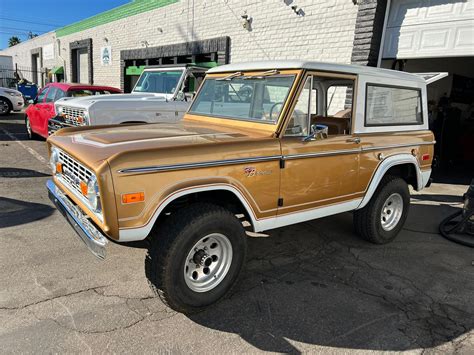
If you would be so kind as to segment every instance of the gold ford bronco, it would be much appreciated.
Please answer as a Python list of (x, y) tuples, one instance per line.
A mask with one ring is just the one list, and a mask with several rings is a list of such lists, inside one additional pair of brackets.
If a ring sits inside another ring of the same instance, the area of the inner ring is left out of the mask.
[(48, 139), (53, 179), (47, 182), (50, 197), (94, 255), (104, 259), (107, 241), (126, 242), (148, 239), (150, 244), (145, 263), (145, 271), (152, 289), (169, 307), (182, 312), (197, 311), (221, 299), (232, 287), (239, 275), (246, 256), (246, 230), (259, 232), (352, 210), (356, 233), (370, 242), (382, 244), (393, 240), (400, 231), (407, 217), (410, 201), (408, 184), (421, 191), (429, 182), (433, 154), (434, 136), (428, 129), (426, 81), (417, 75), (368, 67), (299, 61), (269, 61), (226, 65), (209, 70), (199, 91), (182, 121), (172, 124), (129, 125), (68, 128), (59, 131)]

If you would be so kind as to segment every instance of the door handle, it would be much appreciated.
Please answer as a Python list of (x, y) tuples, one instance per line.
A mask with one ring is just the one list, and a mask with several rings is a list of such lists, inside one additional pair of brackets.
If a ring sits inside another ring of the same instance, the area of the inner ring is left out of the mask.
[(347, 139), (346, 142), (351, 142), (356, 144), (360, 144), (361, 140), (359, 137), (353, 137), (355, 138)]

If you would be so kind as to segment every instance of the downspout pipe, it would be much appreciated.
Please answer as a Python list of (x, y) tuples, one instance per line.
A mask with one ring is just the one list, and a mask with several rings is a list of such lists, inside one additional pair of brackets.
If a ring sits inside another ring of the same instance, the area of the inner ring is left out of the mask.
[(56, 40), (58, 48), (58, 56), (63, 62), (64, 78), (64, 82), (67, 82), (67, 76), (66, 63), (66, 59), (62, 57), (61, 52), (61, 42), (59, 38), (57, 39)]

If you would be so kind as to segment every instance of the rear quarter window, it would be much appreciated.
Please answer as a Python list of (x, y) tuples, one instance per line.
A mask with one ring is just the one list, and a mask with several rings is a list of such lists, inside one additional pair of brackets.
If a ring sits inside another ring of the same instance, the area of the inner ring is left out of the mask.
[(387, 86), (372, 84), (367, 84), (366, 97), (365, 127), (382, 126), (417, 125), (423, 124), (421, 89), (400, 87)]

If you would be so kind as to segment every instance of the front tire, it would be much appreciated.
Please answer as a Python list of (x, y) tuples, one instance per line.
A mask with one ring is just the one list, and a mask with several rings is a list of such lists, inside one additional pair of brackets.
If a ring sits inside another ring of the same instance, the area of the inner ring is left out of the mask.
[(12, 109), (12, 105), (7, 99), (0, 97), (0, 116), (8, 115), (10, 113)]
[(151, 244), (145, 260), (145, 271), (151, 288), (161, 299), (164, 303), (174, 310), (185, 313), (193, 313), (201, 310), (223, 298), (232, 288), (239, 276), (246, 257), (246, 234), (241, 222), (229, 211), (221, 207), (205, 203), (197, 203), (172, 214), (151, 233)]
[(402, 228), (407, 217), (410, 204), (410, 196), (407, 183), (403, 179), (392, 176), (385, 176), (380, 183), (376, 191), (369, 202), (364, 208), (354, 211), (354, 225), (356, 233), (364, 239), (375, 244), (385, 244), (394, 240)]
[(25, 127), (28, 139), (31, 140), (33, 140), (37, 138), (37, 136), (33, 131), (32, 129), (30, 120), (28, 116), (25, 116)]

